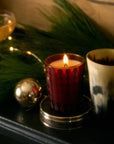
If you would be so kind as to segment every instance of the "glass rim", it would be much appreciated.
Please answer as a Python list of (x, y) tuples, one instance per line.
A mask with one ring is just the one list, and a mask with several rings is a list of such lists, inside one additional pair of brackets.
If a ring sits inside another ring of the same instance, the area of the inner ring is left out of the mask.
[(98, 52), (106, 50), (104, 51), (112, 51), (113, 50), (114, 52), (114, 49), (112, 48), (98, 48), (100, 49), (96, 49), (89, 51), (86, 55), (86, 59), (87, 59), (92, 62), (98, 65), (109, 67), (113, 67), (114, 65), (102, 64), (93, 60), (94, 59), (91, 59), (89, 55), (92, 53), (96, 51), (100, 51)]
[(13, 23), (9, 23), (2, 26), (0, 28), (5, 27), (9, 26), (7, 25), (11, 25), (15, 23), (16, 23), (16, 19), (14, 13), (11, 11), (5, 10), (7, 9), (4, 9), (0, 10), (0, 15), (4, 15), (4, 18), (6, 13), (10, 18), (11, 16), (12, 22)]
[[(57, 60), (61, 60), (63, 58), (64, 54), (65, 54), (69, 57), (70, 55), (70, 58), (73, 57), (81, 58), (79, 59), (81, 60), (77, 59), (77, 61), (78, 61), (82, 62), (80, 64), (67, 67), (61, 67), (61, 69), (73, 68), (74, 67), (79, 67), (84, 64), (85, 64), (85, 60), (84, 57), (78, 54), (71, 53), (57, 53), (59, 54), (54, 54), (50, 56), (49, 56), (44, 60), (44, 64), (47, 66), (54, 68), (59, 68), (55, 66), (50, 65), (52, 64), (50, 63), (53, 62)], [(72, 58), (72, 60), (76, 60), (75, 58)], [(50, 60), (53, 59), (52, 61)], [(58, 57), (60, 58), (57, 58)], [(52, 62), (49, 62), (50, 61)]]

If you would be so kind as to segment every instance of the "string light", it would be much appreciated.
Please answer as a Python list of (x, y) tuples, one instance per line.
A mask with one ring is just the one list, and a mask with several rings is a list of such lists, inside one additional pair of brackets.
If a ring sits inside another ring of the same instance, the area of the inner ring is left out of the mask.
[[(35, 58), (41, 63), (43, 63), (39, 57), (30, 51), (26, 51), (27, 54), (30, 55), (31, 55)], [(9, 47), (9, 51), (13, 52), (14, 51), (21, 51), (17, 48), (15, 48), (11, 46)]]
[(30, 51), (26, 51), (27, 54), (31, 55), (37, 59), (38, 61), (42, 63), (41, 59), (36, 55)]
[(10, 48), (9, 46), (9, 50), (12, 52), (15, 51), (19, 51), (19, 49), (17, 48), (15, 48), (11, 46)]
[[(31, 55), (35, 58), (41, 63), (43, 63), (39, 57), (30, 51), (26, 51), (27, 54), (30, 55)], [(17, 48), (12, 47), (14, 46), (10, 46), (9, 49), (9, 51), (13, 52), (14, 51), (19, 51), (19, 49)], [(12, 40), (13, 39), (12, 36), (8, 36), (8, 40)], [(10, 21), (9, 22), (10, 24)]]
[(30, 55), (31, 55), (31, 52), (29, 51), (25, 52)]
[(14, 51), (14, 49), (12, 46), (10, 47), (9, 48), (10, 51)]
[(8, 40), (12, 40), (12, 36), (8, 36)]
[[(39, 62), (43, 63), (39, 57), (30, 51), (26, 51), (27, 54), (30, 55), (31, 55), (36, 58)], [(19, 49), (15, 48), (11, 46), (10, 45), (9, 49), (11, 52), (15, 51), (19, 51)], [(8, 40), (12, 40), (12, 36), (8, 36)]]

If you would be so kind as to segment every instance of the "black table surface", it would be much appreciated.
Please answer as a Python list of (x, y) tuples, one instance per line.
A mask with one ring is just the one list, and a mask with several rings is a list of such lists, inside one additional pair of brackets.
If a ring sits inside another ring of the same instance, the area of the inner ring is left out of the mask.
[(55, 144), (53, 143), (60, 144), (65, 144), (69, 143), (80, 144), (99, 144), (110, 143), (110, 144), (114, 142), (113, 138), (114, 136), (112, 125), (108, 122), (104, 124), (100, 123), (99, 122), (95, 115), (91, 115), (86, 124), (82, 127), (77, 129), (69, 130), (61, 130), (50, 128), (44, 125), (40, 120), (39, 105), (36, 106), (32, 109), (28, 111), (20, 107), (20, 106), (15, 100), (13, 101), (5, 101), (0, 103), (0, 142), (9, 144), (13, 144), (14, 143), (19, 144), (24, 143), (24, 144), (28, 143), (32, 144)]

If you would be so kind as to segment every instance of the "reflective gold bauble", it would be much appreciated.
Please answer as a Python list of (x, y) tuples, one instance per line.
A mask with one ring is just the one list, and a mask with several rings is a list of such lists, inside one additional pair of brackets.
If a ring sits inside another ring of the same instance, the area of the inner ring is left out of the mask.
[(33, 107), (38, 101), (40, 98), (42, 94), (42, 92), (41, 94), (42, 88), (39, 82), (36, 80), (32, 78), (26, 78), (28, 79), (24, 79), (17, 83), (15, 90), (15, 97), (16, 99), (22, 107), (29, 108)]

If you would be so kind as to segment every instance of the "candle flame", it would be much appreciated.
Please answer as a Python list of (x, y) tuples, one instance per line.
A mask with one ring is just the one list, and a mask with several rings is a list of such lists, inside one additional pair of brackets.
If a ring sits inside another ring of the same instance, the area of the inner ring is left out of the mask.
[(68, 65), (68, 57), (65, 53), (63, 59), (64, 67)]

